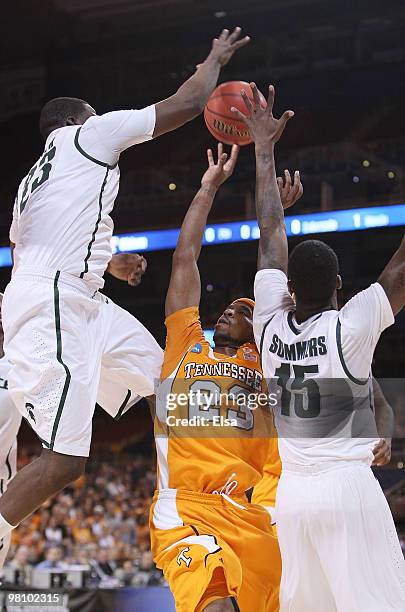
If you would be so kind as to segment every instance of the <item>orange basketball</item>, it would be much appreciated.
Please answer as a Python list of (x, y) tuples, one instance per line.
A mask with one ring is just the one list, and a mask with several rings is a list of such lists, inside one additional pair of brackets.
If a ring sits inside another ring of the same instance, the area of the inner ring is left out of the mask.
[[(233, 107), (237, 108), (246, 115), (247, 111), (245, 104), (240, 94), (243, 89), (251, 100), (253, 100), (251, 89), (247, 82), (239, 81), (231, 81), (219, 85), (213, 92), (210, 97), (204, 110), (204, 118), (208, 129), (217, 140), (226, 144), (237, 144), (241, 146), (250, 144), (252, 140), (247, 126), (235, 116), (231, 109)], [(260, 98), (263, 106), (266, 106), (266, 100), (260, 93)]]

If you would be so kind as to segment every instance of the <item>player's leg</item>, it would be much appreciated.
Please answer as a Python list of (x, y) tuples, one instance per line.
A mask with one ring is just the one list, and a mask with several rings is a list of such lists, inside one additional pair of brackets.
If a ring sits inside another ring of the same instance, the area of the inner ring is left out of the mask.
[(82, 475), (86, 464), (86, 457), (69, 456), (60, 454), (44, 448), (38, 458), (18, 472), (14, 479), (10, 483), (6, 492), (0, 499), (0, 514), (11, 526), (16, 526), (34, 511), (52, 495), (59, 491)]
[(156, 382), (159, 378), (163, 359), (163, 352), (151, 334), (136, 318), (109, 299), (103, 296), (102, 315), (104, 334), (104, 347), (101, 368), (101, 376), (97, 399), (98, 404), (113, 417), (118, 418), (124, 414), (142, 397), (154, 395)]
[(229, 530), (236, 527), (229, 525), (228, 517), (221, 508), (222, 499), (209, 500), (220, 496), (204, 496), (203, 504), (201, 500), (201, 494), (197, 494), (197, 500), (193, 499), (193, 493), (182, 493), (167, 489), (155, 496), (150, 513), (150, 528), (152, 549), (156, 565), (162, 570), (175, 600), (177, 612), (200, 612), (217, 609), (208, 607), (213, 605), (225, 610), (238, 610), (230, 599), (237, 598), (242, 580), (242, 569), (238, 557), (222, 536), (223, 526), (227, 525)]
[(11, 542), (11, 532), (7, 533), (4, 537), (0, 539), (0, 576), (7, 557)]
[(237, 550), (242, 567), (243, 578), (237, 601), (241, 612), (249, 612), (252, 608), (258, 612), (279, 612), (279, 593), (281, 574), (281, 557), (277, 538), (275, 537), (268, 512), (262, 507), (252, 503), (248, 508), (248, 512), (241, 510), (235, 510), (234, 513), (240, 513), (237, 531), (241, 533), (240, 542), (232, 542), (232, 547)]
[(204, 608), (204, 612), (234, 612), (238, 610), (237, 604), (236, 604), (235, 600), (230, 598), (217, 600), (209, 604)]
[(322, 487), (319, 493), (319, 508), (317, 517), (316, 544), (339, 610), (351, 612), (362, 610), (369, 612), (402, 612), (405, 608), (405, 563), (399, 543), (391, 513), (385, 497), (371, 470), (366, 466), (357, 465), (352, 467), (343, 467), (322, 475)]
[(319, 557), (312, 540), (312, 533), (311, 528), (316, 529), (308, 524), (307, 517), (308, 510), (313, 504), (313, 482), (311, 477), (284, 470), (282, 474), (278, 485), (276, 510), (277, 514), (277, 532), (282, 561), (282, 573), (280, 589), (280, 612), (336, 612), (336, 605)]
[[(89, 294), (81, 294), (56, 279), (14, 281), (11, 290), (7, 288), (2, 309), (5, 332), (5, 346), (6, 354), (13, 365), (9, 374), (10, 393), (16, 405), (41, 440), (44, 448), (40, 457), (17, 474), (0, 500), (0, 538), (27, 516), (49, 497), (77, 478), (83, 473), (90, 446), (92, 419), (100, 372), (101, 348), (97, 346), (98, 305), (90, 299)], [(26, 301), (28, 295), (30, 299), (28, 310)]]

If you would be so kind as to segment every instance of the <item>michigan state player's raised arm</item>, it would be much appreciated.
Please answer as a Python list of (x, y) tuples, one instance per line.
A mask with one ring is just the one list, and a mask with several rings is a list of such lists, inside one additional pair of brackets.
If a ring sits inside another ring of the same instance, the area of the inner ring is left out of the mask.
[(383, 288), (391, 305), (394, 316), (401, 311), (405, 304), (405, 237), (404, 237), (399, 247), (379, 277), (378, 282)]
[[(279, 120), (273, 116), (273, 108), (275, 93), (274, 87), (270, 85), (266, 109), (261, 104), (258, 90), (255, 84), (251, 82), (253, 104), (245, 93), (241, 92), (248, 112), (247, 116), (236, 109), (232, 109), (247, 126), (255, 145), (256, 167), (256, 210), (260, 233), (258, 256), (258, 273), (255, 280), (255, 292), (256, 304), (254, 314), (254, 327), (256, 342), (260, 342), (264, 326), (277, 309), (293, 307), (293, 302), (288, 292), (287, 283), (288, 246), (280, 188), (284, 186), (277, 181), (274, 154), (274, 148), (281, 136), (289, 119), (295, 114), (291, 111), (285, 111)], [(293, 188), (297, 199), (302, 188), (297, 172)], [(291, 180), (286, 173), (286, 187)]]
[(153, 136), (156, 137), (162, 134), (173, 130), (194, 118), (201, 113), (209, 97), (216, 85), (221, 68), (229, 62), (235, 52), (250, 41), (249, 37), (240, 38), (242, 28), (238, 27), (231, 33), (225, 28), (218, 38), (213, 39), (211, 51), (205, 61), (199, 65), (195, 74), (184, 83), (174, 95), (156, 105), (156, 124)]
[(118, 161), (120, 153), (131, 146), (141, 143), (171, 131), (190, 121), (201, 113), (209, 97), (216, 85), (221, 68), (229, 62), (235, 52), (249, 42), (249, 37), (240, 38), (241, 29), (237, 28), (231, 33), (225, 29), (218, 38), (214, 39), (211, 51), (205, 61), (198, 67), (196, 71), (178, 90), (175, 94), (162, 101), (139, 110), (121, 110), (110, 112), (97, 116), (93, 108), (89, 107), (91, 115), (80, 129), (76, 140), (78, 148), (86, 155), (99, 162), (103, 165), (114, 166)]

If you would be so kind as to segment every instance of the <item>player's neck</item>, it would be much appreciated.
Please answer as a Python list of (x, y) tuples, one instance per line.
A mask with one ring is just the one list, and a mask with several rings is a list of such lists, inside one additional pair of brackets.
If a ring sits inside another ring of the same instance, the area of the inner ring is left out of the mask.
[(337, 304), (335, 305), (332, 301), (327, 304), (323, 306), (317, 305), (309, 305), (301, 304), (297, 303), (295, 312), (295, 316), (297, 323), (302, 323), (309, 319), (315, 315), (326, 311), (333, 310), (337, 310)]
[(234, 357), (237, 353), (239, 347), (235, 346), (219, 346), (215, 345), (214, 350), (215, 353), (217, 353), (232, 357)]

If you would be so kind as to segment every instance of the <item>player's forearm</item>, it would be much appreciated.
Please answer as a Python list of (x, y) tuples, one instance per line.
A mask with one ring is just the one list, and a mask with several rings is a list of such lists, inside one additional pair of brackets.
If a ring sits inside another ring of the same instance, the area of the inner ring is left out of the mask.
[(190, 257), (197, 261), (200, 254), (204, 232), (206, 227), (208, 215), (211, 209), (217, 190), (214, 185), (203, 185), (198, 191), (191, 204), (184, 219), (181, 229), (175, 253), (176, 256), (185, 256)]
[(379, 277), (378, 281), (384, 289), (390, 302), (394, 315), (396, 315), (405, 306), (405, 235), (399, 247)]
[(283, 208), (277, 183), (273, 144), (256, 142), (255, 148), (256, 160), (256, 211), (260, 233), (258, 264), (259, 269), (275, 267), (286, 271), (288, 251)]
[(175, 95), (178, 100), (185, 108), (189, 108), (192, 115), (190, 119), (201, 113), (217, 83), (219, 75), (221, 69), (221, 65), (217, 59), (210, 54), (193, 75), (180, 87)]
[(386, 399), (377, 380), (373, 378), (373, 383), (374, 403), (376, 424), (378, 435), (382, 438), (392, 438), (394, 430), (395, 420), (393, 409)]

